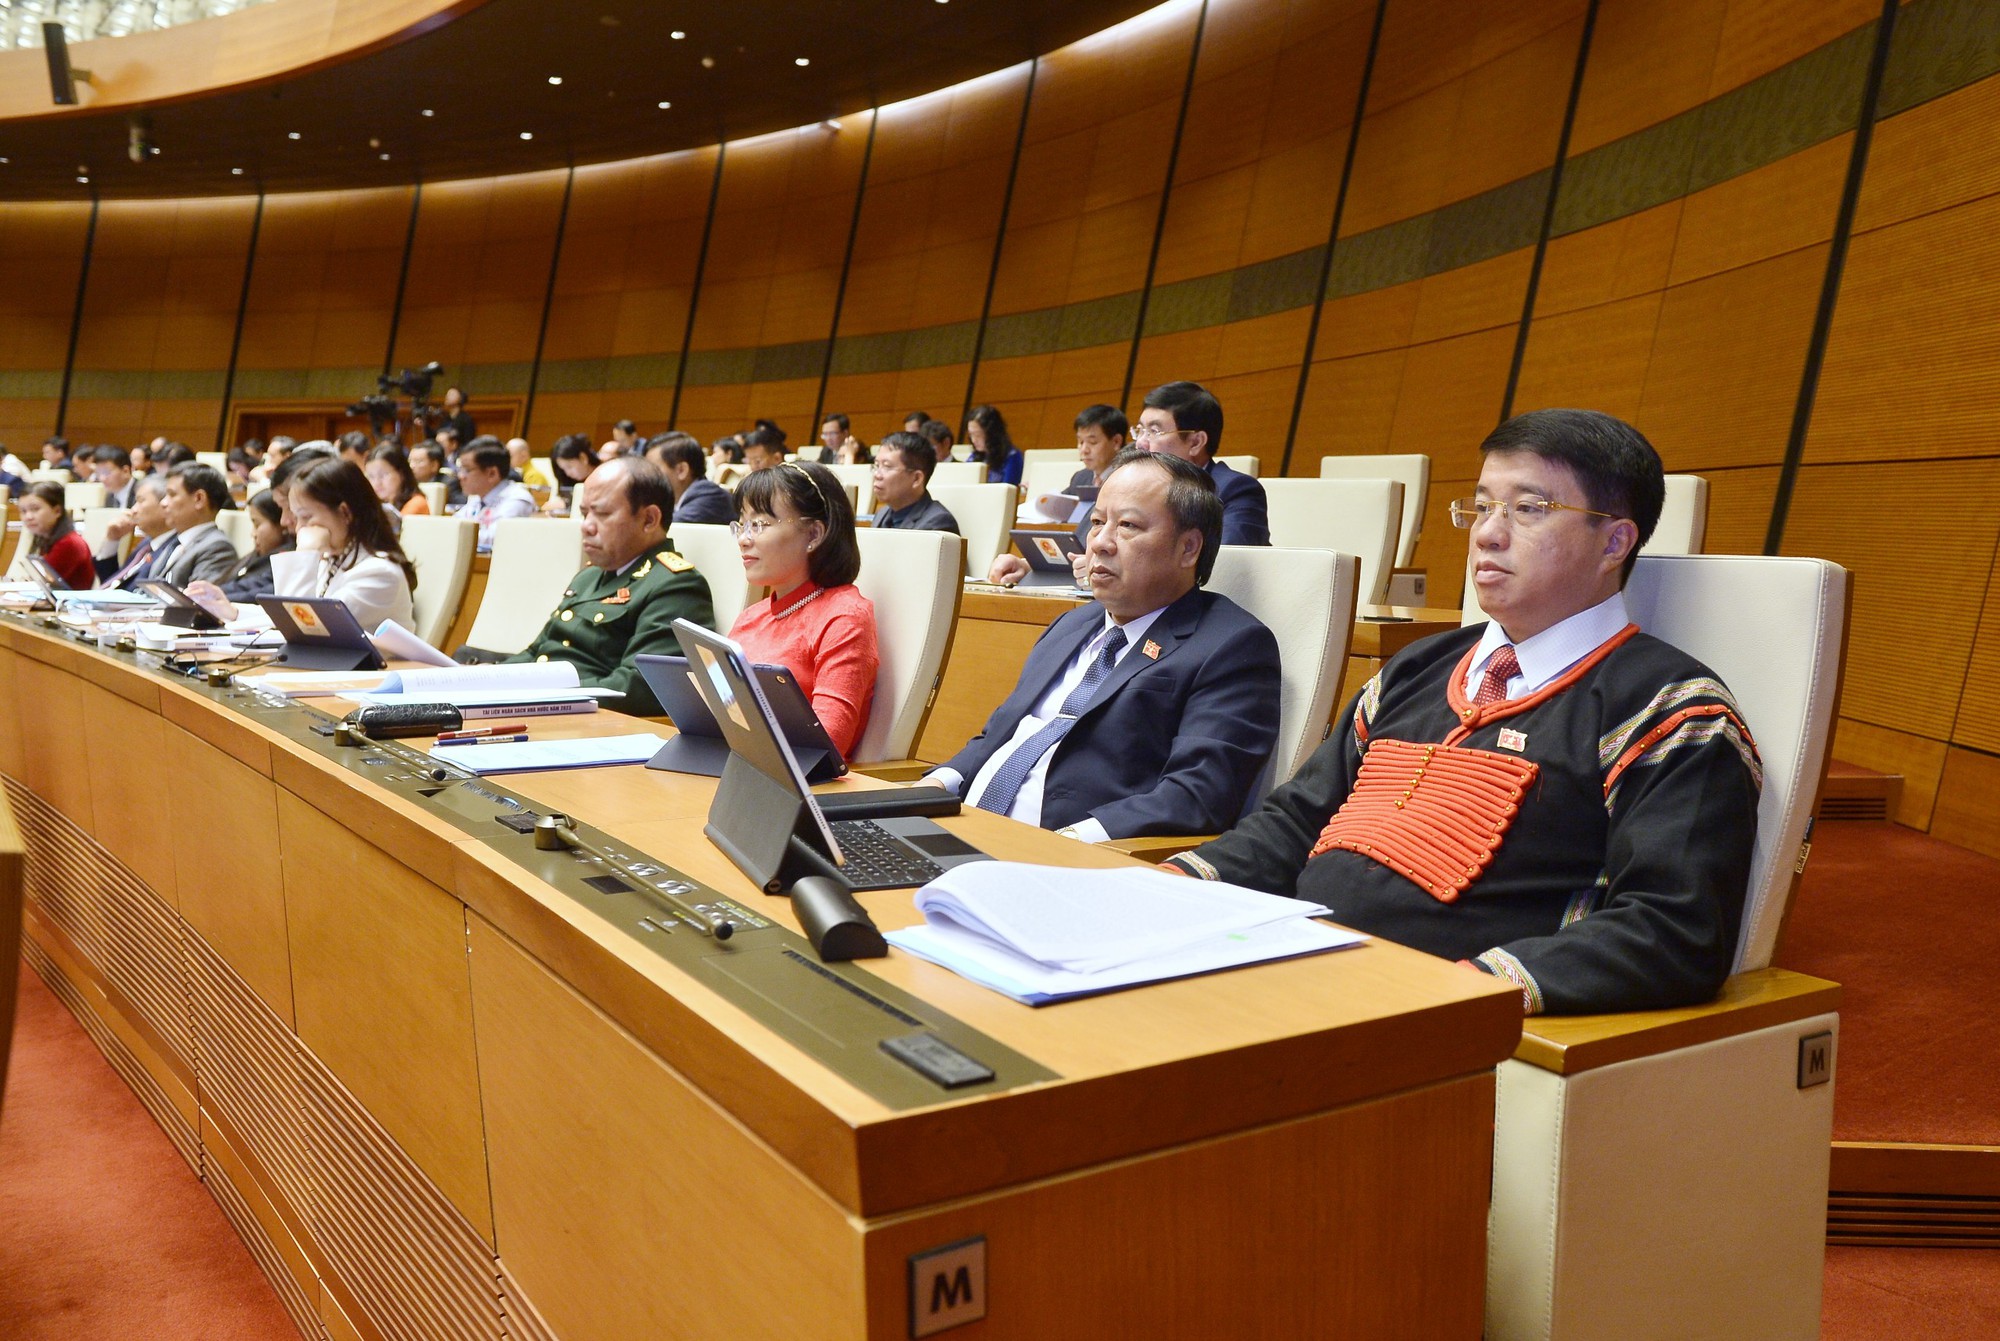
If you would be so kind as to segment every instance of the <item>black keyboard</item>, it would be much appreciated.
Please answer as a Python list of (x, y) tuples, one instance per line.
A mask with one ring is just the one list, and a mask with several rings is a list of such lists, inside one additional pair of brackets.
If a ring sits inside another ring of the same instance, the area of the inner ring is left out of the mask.
[(846, 861), (840, 869), (841, 876), (855, 891), (919, 887), (941, 874), (943, 868), (873, 822), (865, 820), (830, 821), (830, 828)]

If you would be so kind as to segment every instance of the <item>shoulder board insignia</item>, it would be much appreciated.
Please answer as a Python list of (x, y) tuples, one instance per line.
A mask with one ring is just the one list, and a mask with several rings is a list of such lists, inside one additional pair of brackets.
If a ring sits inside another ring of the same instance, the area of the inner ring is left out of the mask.
[(694, 563), (690, 560), (673, 551), (662, 552), (659, 557), (661, 562), (671, 571), (681, 573), (693, 571), (695, 567)]

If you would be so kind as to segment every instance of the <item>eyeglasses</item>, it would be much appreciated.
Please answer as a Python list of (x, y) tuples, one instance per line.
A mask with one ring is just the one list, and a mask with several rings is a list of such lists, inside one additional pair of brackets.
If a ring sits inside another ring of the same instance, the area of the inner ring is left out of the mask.
[(1180, 435), (1185, 431), (1141, 423), (1130, 426), (1130, 439), (1136, 443)]
[(754, 540), (759, 538), (772, 528), (782, 524), (783, 519), (759, 517), (748, 522), (736, 521), (729, 522), (729, 528), (733, 537), (740, 539), (746, 536)]
[(1510, 520), (1517, 529), (1532, 530), (1546, 523), (1555, 512), (1566, 511), (1612, 519), (1618, 515), (1561, 503), (1543, 497), (1525, 496), (1509, 503), (1501, 500), (1474, 498), (1453, 500), (1450, 504), (1450, 515), (1453, 526), (1462, 529), (1469, 529), (1497, 514), (1504, 520)]

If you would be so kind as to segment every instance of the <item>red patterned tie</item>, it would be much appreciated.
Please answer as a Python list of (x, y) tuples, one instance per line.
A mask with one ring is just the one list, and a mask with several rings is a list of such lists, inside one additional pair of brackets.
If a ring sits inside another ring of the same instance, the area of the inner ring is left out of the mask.
[(1521, 672), (1514, 648), (1510, 645), (1504, 645), (1493, 654), (1487, 664), (1481, 684), (1472, 701), (1480, 707), (1506, 699), (1506, 686), (1509, 680)]

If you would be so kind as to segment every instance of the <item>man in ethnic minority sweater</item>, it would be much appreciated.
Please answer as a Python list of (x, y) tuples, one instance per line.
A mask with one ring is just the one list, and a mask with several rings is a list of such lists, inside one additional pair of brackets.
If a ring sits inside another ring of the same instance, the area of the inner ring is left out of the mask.
[(1751, 736), (1727, 690), (1707, 667), (1629, 623), (1621, 588), (1663, 505), (1663, 470), (1653, 447), (1632, 427), (1595, 411), (1547, 410), (1514, 417), (1486, 438), (1476, 498), (1452, 503), (1453, 523), (1469, 530), (1476, 594), (1492, 622), (1424, 640), (1390, 660), (1346, 708), (1330, 737), (1298, 774), (1231, 832), (1167, 863), (1180, 872), (1323, 902), (1343, 924), (1507, 978), (1520, 988), (1528, 1014), (1654, 1009), (1711, 999), (1727, 975), (1736, 948), (1755, 830), (1760, 768)]

